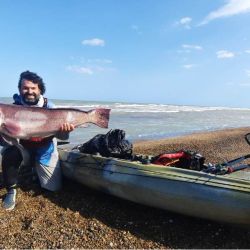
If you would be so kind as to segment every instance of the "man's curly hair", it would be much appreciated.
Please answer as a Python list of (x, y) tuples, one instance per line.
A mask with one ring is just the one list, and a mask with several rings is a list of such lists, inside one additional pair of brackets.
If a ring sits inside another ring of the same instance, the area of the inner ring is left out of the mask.
[(25, 71), (21, 73), (20, 76), (18, 84), (19, 91), (21, 88), (22, 80), (25, 79), (30, 81), (36, 84), (38, 84), (38, 86), (41, 92), (41, 94), (44, 94), (46, 90), (45, 83), (44, 83), (42, 78), (35, 73), (33, 72), (27, 71)]

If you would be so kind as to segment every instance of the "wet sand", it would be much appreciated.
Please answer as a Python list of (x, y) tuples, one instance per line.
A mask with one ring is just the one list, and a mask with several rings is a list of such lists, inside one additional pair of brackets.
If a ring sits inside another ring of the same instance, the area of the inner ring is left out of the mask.
[[(250, 249), (250, 229), (236, 227), (229, 224), (223, 224), (202, 219), (199, 219), (140, 205), (91, 190), (69, 180), (64, 180), (64, 188), (59, 192), (53, 193), (40, 189), (39, 185), (31, 181), (29, 177), (21, 177), (20, 182), (20, 187), (18, 191), (18, 199), (16, 209), (8, 213), (0, 208), (0, 223), (1, 227), (0, 240), (0, 248), (97, 248), (101, 249), (114, 248), (188, 248), (228, 248), (238, 248)], [(232, 129), (206, 133), (202, 133), (168, 139), (153, 141), (143, 141), (134, 143), (134, 153), (156, 155), (161, 153), (183, 149), (193, 150), (199, 152), (206, 158), (206, 162), (222, 162), (250, 153), (250, 146), (244, 141), (244, 134), (250, 132), (250, 128)], [(5, 195), (5, 189), (0, 189), (0, 196)]]

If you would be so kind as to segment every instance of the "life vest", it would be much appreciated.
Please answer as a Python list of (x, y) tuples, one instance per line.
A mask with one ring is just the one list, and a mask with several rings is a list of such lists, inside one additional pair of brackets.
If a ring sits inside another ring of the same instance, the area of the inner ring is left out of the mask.
[[(32, 137), (29, 139), (28, 140), (24, 139), (20, 139), (20, 144), (27, 148), (37, 148), (48, 144), (51, 143), (54, 136), (49, 136), (51, 137), (44, 137), (46, 138), (38, 137)], [(16, 94), (13, 96), (14, 102), (13, 104), (18, 105), (23, 105), (20, 100), (19, 96)], [(44, 103), (42, 107), (43, 108), (48, 108), (48, 99), (44, 97)]]
[[(16, 105), (23, 105), (21, 101), (20, 96), (18, 94), (14, 94), (13, 97), (14, 101), (13, 104)], [(48, 108), (48, 98), (44, 97), (43, 96), (44, 102), (44, 103), (42, 107), (43, 108)]]
[(159, 165), (170, 166), (181, 168), (196, 170), (200, 171), (203, 167), (203, 166), (205, 159), (201, 154), (188, 150), (181, 150), (176, 152), (164, 153), (154, 157), (154, 158), (151, 163)]

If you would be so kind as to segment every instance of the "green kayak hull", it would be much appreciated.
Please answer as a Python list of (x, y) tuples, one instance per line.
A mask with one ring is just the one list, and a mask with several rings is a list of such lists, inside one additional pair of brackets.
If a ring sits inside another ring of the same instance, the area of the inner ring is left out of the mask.
[(88, 187), (125, 199), (138, 203), (191, 216), (223, 222), (250, 226), (250, 172), (244, 171), (239, 171), (226, 175), (221, 176), (190, 170), (172, 167), (167, 167), (150, 164), (143, 164), (139, 162), (104, 157), (80, 153), (76, 151), (72, 151), (65, 149), (60, 149), (59, 151), (63, 175), (80, 183)]

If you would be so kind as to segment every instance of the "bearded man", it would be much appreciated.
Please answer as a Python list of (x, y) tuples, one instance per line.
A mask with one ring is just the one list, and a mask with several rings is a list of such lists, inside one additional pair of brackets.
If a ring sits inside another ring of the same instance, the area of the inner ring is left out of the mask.
[[(58, 191), (61, 187), (61, 171), (57, 147), (57, 141), (55, 137), (51, 136), (46, 138), (34, 137), (27, 140), (21, 139), (19, 142), (29, 154), (31, 166), (35, 169), (39, 179), (41, 187), (51, 191)], [(21, 73), (18, 85), (19, 94), (15, 94), (13, 97), (15, 105), (19, 105), (49, 109), (54, 107), (53, 103), (43, 96), (46, 90), (45, 85), (42, 78), (33, 72), (27, 71)], [(23, 160), (20, 150), (15, 146), (11, 145), (3, 146), (2, 153), (2, 167), (3, 179), (7, 192), (2, 204), (4, 209), (9, 210), (15, 209), (16, 201), (19, 168)], [(69, 139), (69, 134), (74, 128), (73, 124), (65, 123), (61, 125), (61, 130), (56, 137), (63, 140)]]

